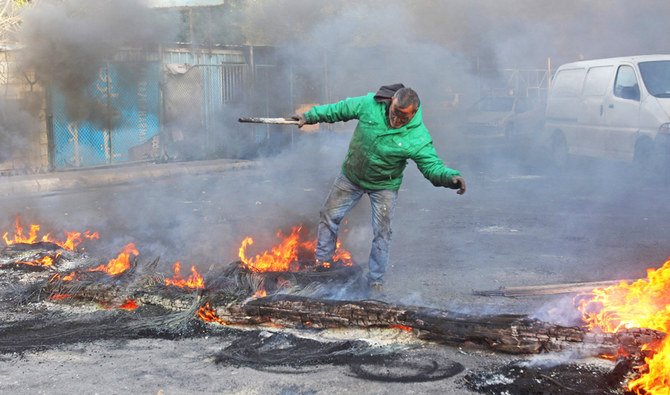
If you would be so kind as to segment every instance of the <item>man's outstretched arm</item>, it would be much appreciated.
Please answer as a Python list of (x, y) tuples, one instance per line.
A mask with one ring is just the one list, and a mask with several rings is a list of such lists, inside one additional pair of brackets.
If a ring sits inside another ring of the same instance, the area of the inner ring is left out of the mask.
[(456, 189), (460, 196), (466, 192), (466, 185), (465, 180), (462, 176), (459, 171), (445, 166), (443, 162), (438, 156), (432, 142), (425, 145), (414, 154), (412, 158), (423, 175), (427, 179), (435, 186), (440, 186), (452, 189)]
[(292, 117), (299, 121), (299, 127), (308, 124), (313, 124), (323, 122), (334, 123), (332, 122), (347, 121), (353, 119), (358, 119), (363, 102), (368, 96), (362, 96), (360, 97), (348, 98), (332, 104), (320, 105), (312, 107), (310, 110), (302, 114), (297, 114)]

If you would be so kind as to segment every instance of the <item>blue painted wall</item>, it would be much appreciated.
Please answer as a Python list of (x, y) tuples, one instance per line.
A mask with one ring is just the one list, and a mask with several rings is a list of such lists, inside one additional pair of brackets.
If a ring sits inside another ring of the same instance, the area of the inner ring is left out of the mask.
[[(160, 69), (160, 62), (143, 63), (140, 69), (136, 64), (114, 63), (100, 69), (96, 80), (88, 88), (86, 94), (97, 105), (112, 111), (100, 111), (101, 114), (114, 114), (111, 123), (105, 122), (107, 115), (102, 115), (103, 122), (84, 121), (73, 119), (67, 114), (66, 105), (68, 98), (55, 88), (51, 90), (54, 144), (54, 167), (61, 168), (84, 167), (129, 161), (128, 149), (143, 143), (160, 132), (160, 91), (159, 87)], [(106, 125), (111, 125), (111, 130), (107, 130)]]

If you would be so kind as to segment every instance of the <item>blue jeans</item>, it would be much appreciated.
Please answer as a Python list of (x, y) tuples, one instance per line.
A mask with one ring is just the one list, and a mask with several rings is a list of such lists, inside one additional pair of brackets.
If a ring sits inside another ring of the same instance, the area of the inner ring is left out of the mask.
[(331, 261), (336, 248), (336, 244), (339, 225), (345, 216), (358, 202), (364, 194), (368, 194), (371, 204), (371, 211), (373, 234), (372, 246), (368, 263), (369, 268), (368, 275), (368, 283), (377, 282), (383, 283), (383, 278), (389, 258), (389, 250), (392, 232), (391, 223), (395, 208), (398, 192), (393, 190), (366, 190), (350, 182), (343, 173), (335, 181), (323, 206), (320, 213), (320, 221), (318, 227), (318, 240), (315, 252), (316, 259), (323, 261)]

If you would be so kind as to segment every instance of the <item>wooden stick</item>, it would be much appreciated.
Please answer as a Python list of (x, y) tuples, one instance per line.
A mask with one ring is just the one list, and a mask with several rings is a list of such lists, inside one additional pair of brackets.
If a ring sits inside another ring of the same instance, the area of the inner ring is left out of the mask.
[(577, 283), (552, 284), (546, 285), (529, 286), (507, 287), (502, 287), (497, 290), (473, 290), (473, 295), (486, 296), (493, 296), (516, 297), (524, 296), (545, 295), (572, 293), (588, 292), (594, 289), (616, 285), (623, 281), (630, 282), (635, 280), (611, 280), (609, 281), (581, 282)]
[(298, 121), (291, 118), (274, 118), (252, 117), (240, 117), (237, 122), (246, 123), (254, 123), (269, 124), (292, 125), (298, 125)]

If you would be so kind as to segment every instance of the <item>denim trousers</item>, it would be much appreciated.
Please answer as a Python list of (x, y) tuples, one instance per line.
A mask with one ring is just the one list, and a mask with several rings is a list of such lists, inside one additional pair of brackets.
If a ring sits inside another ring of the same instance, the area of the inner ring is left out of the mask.
[(383, 284), (383, 278), (389, 258), (389, 250), (392, 232), (391, 223), (399, 191), (391, 190), (366, 190), (352, 183), (344, 174), (340, 174), (333, 184), (320, 213), (320, 221), (318, 227), (318, 240), (315, 252), (315, 258), (322, 261), (331, 261), (336, 248), (337, 234), (341, 222), (346, 215), (359, 201), (364, 194), (368, 194), (371, 205), (371, 217), (373, 233), (372, 245), (368, 263), (368, 283), (378, 282)]

